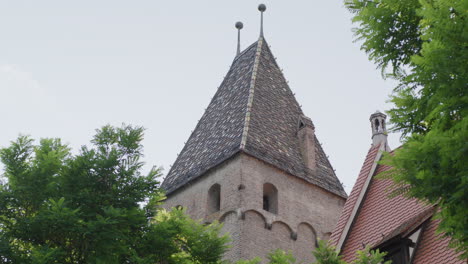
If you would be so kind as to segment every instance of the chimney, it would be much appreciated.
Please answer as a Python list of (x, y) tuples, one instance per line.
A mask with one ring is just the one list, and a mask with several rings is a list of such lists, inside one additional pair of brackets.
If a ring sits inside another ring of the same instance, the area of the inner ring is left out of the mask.
[(388, 146), (387, 138), (386, 119), (387, 116), (379, 111), (374, 112), (370, 117), (371, 126), (372, 130), (372, 146), (376, 146), (384, 142), (386, 150), (389, 151), (390, 149)]
[(315, 128), (311, 119), (303, 115), (301, 115), (299, 122), (299, 126), (298, 135), (300, 147), (301, 152), (303, 160), (307, 168), (312, 169), (310, 170), (315, 170), (316, 166), (316, 159), (315, 148), (316, 150), (315, 143), (316, 145), (315, 138)]

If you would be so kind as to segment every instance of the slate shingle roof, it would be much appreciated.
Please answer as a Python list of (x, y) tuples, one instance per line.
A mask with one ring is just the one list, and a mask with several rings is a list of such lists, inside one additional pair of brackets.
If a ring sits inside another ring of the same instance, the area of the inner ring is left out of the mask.
[(235, 58), (228, 73), (165, 179), (162, 186), (169, 194), (193, 180), (239, 152), (243, 152), (281, 169), (342, 197), (348, 197), (345, 192), (316, 137), (316, 150), (317, 169), (313, 171), (306, 168), (301, 155), (299, 141), (297, 136), (299, 120), (303, 113), (274, 58), (264, 38), (260, 37), (258, 41), (251, 45)]
[[(344, 259), (349, 262), (354, 261), (356, 250), (362, 250), (364, 245), (375, 247), (392, 238), (412, 231), (423, 221), (427, 219), (427, 227), (423, 231), (421, 239), (414, 254), (414, 263), (420, 264), (429, 263), (442, 263), (451, 264), (466, 263), (465, 261), (458, 259), (459, 253), (448, 247), (449, 239), (436, 233), (437, 220), (431, 218), (433, 210), (432, 206), (423, 203), (415, 199), (410, 199), (400, 196), (389, 198), (392, 184), (392, 179), (375, 179), (375, 175), (392, 168), (384, 165), (377, 165), (374, 171), (370, 169), (375, 161), (380, 146), (373, 146), (369, 151), (360, 174), (344, 207), (338, 223), (330, 239), (331, 245), (337, 246), (341, 236), (347, 235), (340, 252)], [(372, 177), (361, 205), (357, 205), (357, 196), (363, 189), (365, 180), (369, 175)], [(345, 234), (345, 223), (350, 219), (351, 212), (356, 205), (360, 207), (352, 222), (349, 231)]]

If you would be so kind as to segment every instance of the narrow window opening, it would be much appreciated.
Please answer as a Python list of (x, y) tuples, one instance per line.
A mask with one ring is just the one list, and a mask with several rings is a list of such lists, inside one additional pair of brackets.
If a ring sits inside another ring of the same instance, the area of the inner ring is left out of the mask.
[(268, 196), (263, 196), (263, 209), (267, 211), (270, 211), (270, 205)]
[(277, 188), (273, 185), (269, 183), (265, 183), (263, 187), (263, 209), (266, 211), (276, 214), (278, 214), (278, 193)]
[(380, 132), (379, 124), (379, 120), (377, 119), (375, 119), (375, 128), (376, 132)]
[(208, 211), (208, 214), (211, 214), (220, 211), (221, 203), (221, 187), (219, 184), (215, 184), (209, 189), (208, 194), (208, 203), (207, 207)]

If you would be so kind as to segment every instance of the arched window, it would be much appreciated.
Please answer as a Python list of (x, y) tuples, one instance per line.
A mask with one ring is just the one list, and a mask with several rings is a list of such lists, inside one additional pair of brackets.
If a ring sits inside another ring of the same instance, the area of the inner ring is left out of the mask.
[(263, 209), (272, 213), (277, 214), (278, 214), (278, 193), (277, 188), (273, 185), (269, 183), (265, 183), (263, 187)]
[(375, 126), (376, 132), (380, 132), (381, 131), (380, 124), (378, 119), (375, 119)]
[(208, 201), (207, 208), (208, 214), (211, 214), (219, 211), (220, 210), (221, 200), (221, 186), (218, 184), (213, 184), (215, 185), (211, 186), (208, 192)]

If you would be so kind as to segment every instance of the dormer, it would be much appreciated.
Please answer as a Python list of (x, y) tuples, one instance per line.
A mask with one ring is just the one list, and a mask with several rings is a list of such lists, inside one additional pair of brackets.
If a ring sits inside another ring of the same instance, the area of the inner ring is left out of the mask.
[(315, 128), (313, 124), (312, 120), (304, 115), (301, 115), (299, 119), (298, 126), (298, 133), (297, 133), (299, 141), (300, 148), (303, 160), (307, 168), (314, 170), (316, 167), (316, 159), (315, 148), (316, 150), (315, 141)]

